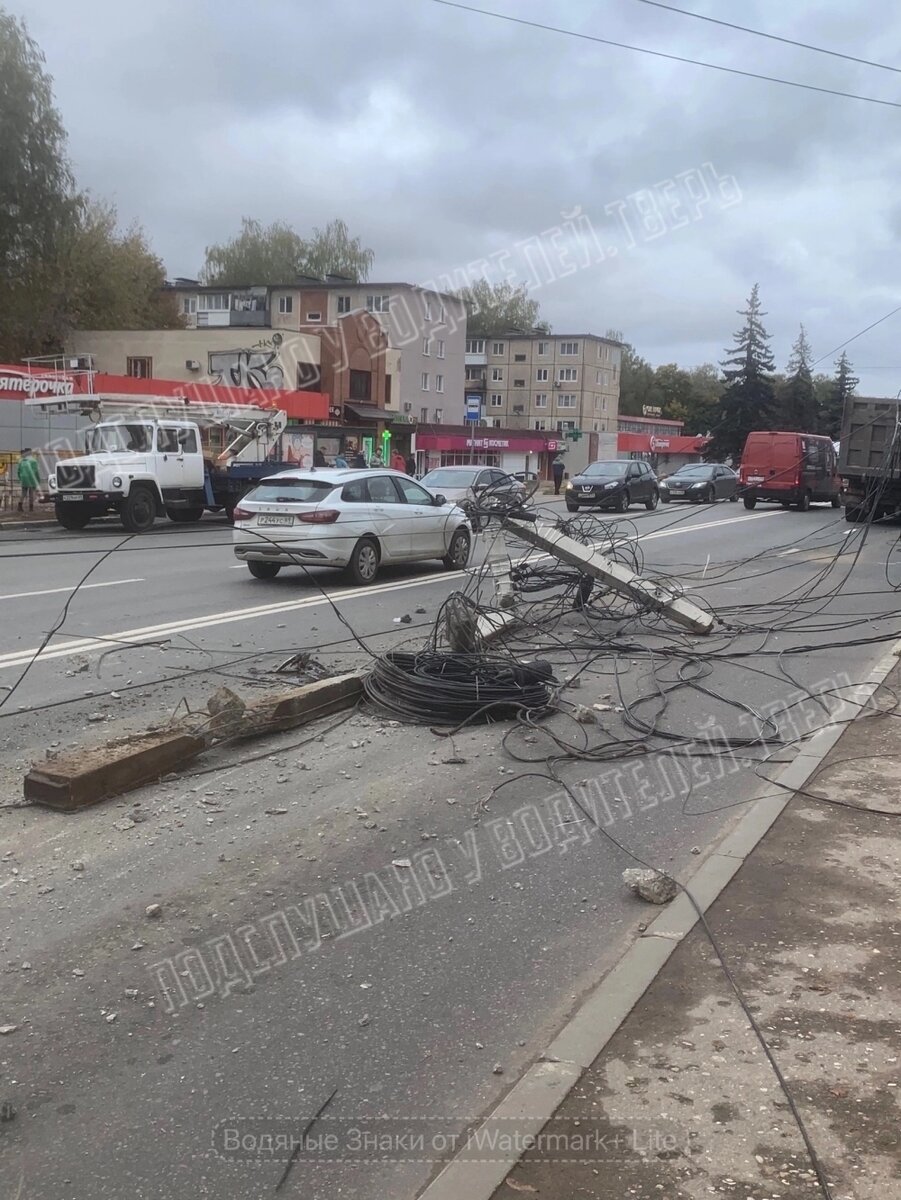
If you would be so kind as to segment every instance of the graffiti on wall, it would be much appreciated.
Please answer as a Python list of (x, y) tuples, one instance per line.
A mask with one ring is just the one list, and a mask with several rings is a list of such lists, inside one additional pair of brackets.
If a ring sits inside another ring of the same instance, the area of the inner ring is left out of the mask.
[(281, 389), (287, 386), (284, 373), (279, 363), (279, 346), (271, 350), (251, 348), (231, 351), (209, 352), (209, 371), (212, 383), (252, 389)]

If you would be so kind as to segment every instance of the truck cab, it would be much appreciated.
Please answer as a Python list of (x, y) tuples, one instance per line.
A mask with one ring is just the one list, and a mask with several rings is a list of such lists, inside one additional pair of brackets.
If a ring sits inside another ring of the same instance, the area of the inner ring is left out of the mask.
[(158, 515), (166, 514), (175, 522), (195, 521), (201, 517), (208, 501), (205, 479), (207, 473), (198, 426), (186, 420), (135, 418), (98, 422), (86, 431), (85, 455), (60, 460), (48, 483), (60, 524), (69, 529), (83, 529), (93, 517), (117, 512), (126, 531), (136, 533), (149, 529)]

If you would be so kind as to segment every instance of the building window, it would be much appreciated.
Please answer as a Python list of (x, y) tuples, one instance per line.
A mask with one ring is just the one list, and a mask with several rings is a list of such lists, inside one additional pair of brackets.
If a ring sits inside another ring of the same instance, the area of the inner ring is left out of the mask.
[(465, 353), (470, 354), (484, 354), (485, 350), (485, 339), (468, 339), (465, 344)]
[(489, 399), (489, 403), (491, 407), (503, 407), (503, 394), (492, 393)]
[(421, 379), (421, 390), (425, 391), (429, 391), (429, 372), (422, 372)]
[(297, 381), (297, 390), (321, 391), (321, 374), (319, 365), (311, 362), (301, 361), (297, 363), (296, 377)]
[(440, 360), (445, 358), (445, 341), (441, 339), (437, 339), (437, 356)]
[(184, 315), (192, 315), (196, 313), (197, 305), (196, 297), (191, 296), (189, 297), (184, 297), (182, 301), (182, 311)]
[(545, 356), (548, 352), (548, 347), (549, 345), (547, 341), (539, 341), (537, 344), (537, 354), (540, 356)]
[(293, 313), (293, 295), (285, 295), (279, 297), (278, 308), (279, 314), (286, 315)]
[(501, 341), (492, 342), (492, 355), (497, 356), (502, 356), (505, 352), (505, 343)]
[(549, 369), (545, 367), (536, 369), (536, 382), (540, 383), (549, 381)]
[(128, 376), (138, 378), (152, 378), (152, 357), (127, 357), (126, 364), (126, 372)]
[(557, 421), (557, 433), (564, 433), (568, 430), (573, 430), (576, 426), (575, 421), (567, 420)]
[(559, 394), (557, 401), (557, 408), (576, 408), (577, 394)]
[(518, 353), (514, 355), (514, 362), (523, 363), (527, 361), (527, 355)]
[(548, 393), (536, 393), (534, 397), (534, 404), (536, 408), (548, 408)]
[(371, 313), (389, 313), (389, 308), (390, 298), (388, 294), (369, 294), (366, 299), (366, 308)]
[(558, 381), (563, 382), (576, 382), (578, 378), (578, 368), (565, 367), (567, 368), (558, 368)]
[(476, 366), (467, 366), (465, 369), (465, 380), (468, 382), (484, 382), (485, 378), (485, 368)]
[(198, 298), (197, 306), (199, 311), (229, 311), (229, 298), (228, 294), (201, 294)]
[(322, 318), (321, 315), (321, 311), (311, 311), (307, 313), (306, 320), (309, 323), (320, 323)]
[(598, 344), (598, 359), (604, 361), (610, 361), (610, 347), (603, 344)]
[(351, 310), (351, 296), (339, 294), (337, 297), (337, 311), (338, 315), (348, 314)]
[(432, 309), (431, 302), (427, 297), (424, 301), (424, 313), (425, 319), (430, 321), (432, 318)]
[(420, 410), (420, 423), (428, 423), (429, 417), (429, 411), (427, 407), (422, 407)]
[(370, 371), (349, 369), (349, 400), (365, 403), (371, 403), (371, 390), (372, 376)]
[(537, 431), (544, 431), (547, 427), (547, 420), (543, 418), (534, 420), (533, 425), (533, 429)]
[(436, 392), (440, 393), (444, 393), (444, 375), (439, 373), (440, 374), (436, 374), (435, 381), (435, 388)]
[(497, 367), (493, 367), (492, 370), (491, 378), (493, 382), (503, 382), (503, 368)]
[(579, 343), (575, 341), (565, 341), (560, 343), (560, 352), (561, 356), (577, 356), (579, 353)]
[(515, 378), (513, 381), (513, 386), (516, 388), (524, 388), (526, 385), (526, 380), (523, 378)]
[(422, 353), (425, 357), (430, 355), (430, 344), (431, 340), (428, 336), (423, 339), (422, 349)]

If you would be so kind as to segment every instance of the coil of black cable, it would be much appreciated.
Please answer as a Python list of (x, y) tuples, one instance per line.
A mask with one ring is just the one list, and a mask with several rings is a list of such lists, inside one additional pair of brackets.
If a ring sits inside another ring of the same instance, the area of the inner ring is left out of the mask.
[(545, 662), (518, 663), (507, 656), (484, 654), (461, 654), (424, 650), (416, 653), (397, 651), (387, 653), (378, 660), (364, 683), (366, 696), (372, 704), (395, 719), (418, 724), (455, 725), (512, 715), (523, 709), (541, 710), (548, 706), (554, 681), (551, 665)]

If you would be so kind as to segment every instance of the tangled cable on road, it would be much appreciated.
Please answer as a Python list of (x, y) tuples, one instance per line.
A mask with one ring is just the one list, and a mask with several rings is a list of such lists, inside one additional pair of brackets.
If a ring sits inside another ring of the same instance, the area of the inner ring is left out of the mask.
[(392, 651), (379, 658), (364, 682), (366, 696), (373, 705), (398, 720), (419, 724), (460, 726), (475, 721), (514, 715), (524, 710), (541, 711), (548, 707), (555, 682), (550, 664), (541, 661), (520, 665), (504, 655), (443, 653), (435, 650), (424, 650), (417, 653)]

